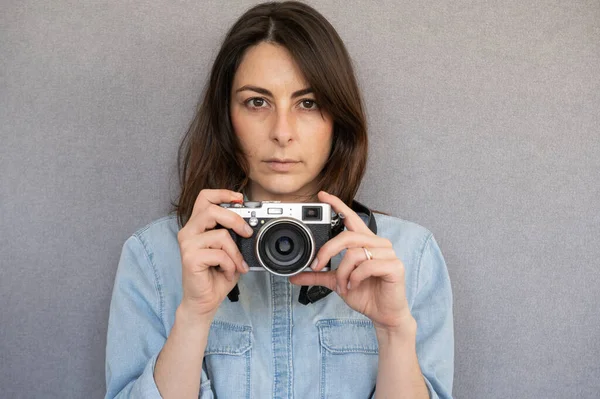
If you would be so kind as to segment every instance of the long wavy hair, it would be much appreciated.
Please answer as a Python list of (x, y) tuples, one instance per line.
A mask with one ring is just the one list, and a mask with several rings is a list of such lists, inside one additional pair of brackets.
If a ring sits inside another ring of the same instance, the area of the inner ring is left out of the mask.
[(181, 190), (177, 203), (172, 203), (177, 214), (180, 226), (184, 226), (190, 218), (196, 198), (202, 189), (217, 188), (241, 191), (248, 185), (248, 166), (230, 119), (229, 106), (234, 76), (247, 49), (262, 42), (268, 42), (283, 46), (289, 51), (314, 93), (319, 106), (333, 118), (333, 139), (329, 157), (318, 178), (317, 188), (336, 195), (347, 204), (351, 203), (359, 187), (366, 168), (368, 148), (366, 118), (362, 100), (349, 55), (340, 37), (330, 23), (312, 7), (296, 1), (262, 3), (246, 11), (235, 23), (227, 33), (212, 67), (208, 84), (191, 123), (181, 143), (178, 153), (178, 167)]

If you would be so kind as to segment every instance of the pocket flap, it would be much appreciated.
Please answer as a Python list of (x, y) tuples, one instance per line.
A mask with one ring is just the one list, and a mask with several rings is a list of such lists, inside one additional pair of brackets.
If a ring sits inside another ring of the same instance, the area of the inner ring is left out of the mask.
[(317, 327), (319, 331), (319, 336), (322, 347), (334, 354), (353, 353), (359, 353), (378, 354), (378, 344), (373, 324), (370, 320), (350, 319), (325, 319), (317, 322)]
[(210, 328), (207, 346), (205, 351), (205, 355), (223, 354), (230, 355), (240, 355), (251, 349), (252, 343), (251, 334), (252, 336), (252, 326), (242, 325), (219, 321), (213, 321)]

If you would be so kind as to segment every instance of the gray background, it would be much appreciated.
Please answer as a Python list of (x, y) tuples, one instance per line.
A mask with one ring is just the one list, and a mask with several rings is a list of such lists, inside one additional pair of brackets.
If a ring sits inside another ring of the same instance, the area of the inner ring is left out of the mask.
[[(454, 289), (456, 342), (455, 397), (464, 398), (597, 398), (600, 394), (600, 272), (600, 1), (407, 1), (312, 1), (339, 31), (353, 57), (367, 106), (372, 147), (368, 172), (358, 197), (374, 208), (420, 223), (433, 231), (446, 258)], [(190, 119), (225, 29), (253, 2), (185, 1), (2, 1), (0, 17), (0, 396), (8, 398), (100, 398), (104, 392), (104, 346), (110, 294), (121, 246), (136, 229), (166, 213), (178, 187), (175, 166), (176, 149)]]

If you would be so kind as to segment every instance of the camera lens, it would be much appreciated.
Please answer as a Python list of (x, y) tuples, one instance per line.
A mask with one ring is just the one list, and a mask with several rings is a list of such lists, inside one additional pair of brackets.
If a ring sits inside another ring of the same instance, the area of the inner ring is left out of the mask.
[(307, 267), (314, 254), (314, 242), (311, 231), (303, 224), (297, 220), (289, 218), (278, 218), (272, 220), (264, 226), (259, 232), (256, 242), (256, 249), (257, 257), (262, 266), (269, 271), (275, 274), (285, 276), (290, 276), (296, 274)]
[(285, 237), (280, 237), (276, 242), (276, 249), (279, 254), (283, 255), (287, 255), (293, 250), (294, 246), (293, 241), (288, 237), (283, 236)]

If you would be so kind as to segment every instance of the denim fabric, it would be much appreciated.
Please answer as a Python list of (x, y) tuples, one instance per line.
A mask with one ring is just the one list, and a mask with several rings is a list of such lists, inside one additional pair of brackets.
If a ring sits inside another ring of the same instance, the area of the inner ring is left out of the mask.
[[(286, 278), (274, 276), (266, 272), (251, 272), (239, 278), (240, 297), (238, 302), (231, 302), (226, 298), (218, 310), (210, 330), (204, 360), (199, 398), (368, 398), (373, 394), (377, 377), (378, 345), (372, 322), (365, 316), (350, 309), (335, 292), (315, 303), (306, 306), (298, 303), (299, 287), (290, 284)], [(106, 357), (106, 397), (161, 398), (152, 376), (156, 358), (164, 344), (174, 323), (175, 311), (182, 298), (181, 259), (176, 235), (179, 229), (175, 216), (168, 216), (152, 223), (133, 234), (124, 244), (115, 280), (109, 316)], [(451, 286), (444, 259), (432, 234), (420, 225), (377, 213), (378, 235), (392, 240), (396, 253), (405, 265), (406, 292), (412, 314), (417, 322), (417, 353), (421, 369), (432, 398), (451, 398), (453, 379), (454, 347)], [(332, 260), (333, 269), (340, 263), (341, 253)]]

